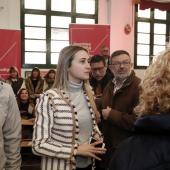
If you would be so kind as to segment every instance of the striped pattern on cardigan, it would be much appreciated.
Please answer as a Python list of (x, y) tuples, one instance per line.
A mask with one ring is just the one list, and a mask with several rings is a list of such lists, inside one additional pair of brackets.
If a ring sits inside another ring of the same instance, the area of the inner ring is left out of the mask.
[[(76, 155), (78, 145), (77, 144), (78, 140), (79, 128), (77, 114), (74, 109), (75, 107), (66, 95), (64, 91), (61, 90), (66, 100), (70, 102), (68, 104), (57, 94), (56, 90), (52, 89), (40, 95), (36, 108), (36, 118), (34, 128), (32, 148), (34, 154), (42, 156), (42, 170), (74, 170), (76, 167), (75, 153)], [(93, 130), (92, 135), (97, 132), (101, 137), (101, 134), (99, 130), (95, 120), (95, 116), (91, 108), (88, 96), (85, 94), (93, 122)]]

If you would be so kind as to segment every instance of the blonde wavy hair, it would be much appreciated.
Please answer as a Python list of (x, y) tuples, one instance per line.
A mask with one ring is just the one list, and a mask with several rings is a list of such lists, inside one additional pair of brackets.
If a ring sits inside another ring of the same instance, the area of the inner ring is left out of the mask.
[(135, 113), (139, 116), (147, 115), (152, 114), (160, 114), (167, 113), (170, 109), (170, 48), (160, 53), (156, 56), (156, 60), (147, 68), (143, 79), (141, 82), (140, 86), (141, 88), (141, 92), (139, 97), (139, 101), (138, 105), (134, 108)]
[[(74, 58), (75, 53), (82, 50), (88, 53), (88, 51), (84, 48), (83, 47), (70, 45), (71, 46), (67, 46), (62, 49), (59, 54), (58, 65), (57, 65), (55, 81), (53, 87), (57, 89), (58, 93), (63, 99), (64, 100), (69, 104), (68, 101), (66, 101), (63, 95), (60, 90), (61, 89), (68, 90), (68, 70), (71, 65), (72, 62)], [(92, 109), (95, 114), (96, 118), (96, 122), (97, 121), (97, 117), (98, 113), (94, 99), (93, 93), (91, 87), (89, 83), (89, 80), (83, 80), (83, 88), (85, 91), (89, 99)]]

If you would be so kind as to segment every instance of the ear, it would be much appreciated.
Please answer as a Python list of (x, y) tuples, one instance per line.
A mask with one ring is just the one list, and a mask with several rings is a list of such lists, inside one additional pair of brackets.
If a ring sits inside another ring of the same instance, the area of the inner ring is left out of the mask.
[(107, 65), (105, 65), (104, 68), (105, 72), (107, 69)]
[(133, 63), (130, 63), (130, 67), (132, 68), (133, 67)]
[(113, 70), (113, 65), (110, 65), (108, 66), (111, 71)]

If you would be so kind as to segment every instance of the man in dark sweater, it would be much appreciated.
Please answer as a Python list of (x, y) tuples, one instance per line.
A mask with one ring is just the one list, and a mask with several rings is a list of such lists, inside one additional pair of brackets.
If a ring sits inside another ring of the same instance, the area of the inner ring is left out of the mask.
[[(109, 81), (113, 79), (114, 76), (106, 71), (107, 69), (106, 61), (104, 57), (100, 55), (93, 55), (90, 61), (91, 71), (92, 69), (92, 75), (90, 79), (90, 84), (92, 87), (94, 91), (96, 104), (99, 112), (101, 113), (102, 110), (101, 103), (102, 94), (105, 87), (108, 83)], [(100, 161), (96, 161), (96, 169), (99, 170), (103, 170), (100, 167)], [(101, 123), (98, 124), (98, 125), (101, 130)]]
[(90, 64), (92, 72), (92, 75), (90, 79), (90, 84), (92, 87), (97, 98), (100, 96), (101, 97), (103, 91), (108, 82), (112, 79), (113, 79), (113, 75), (106, 72), (107, 68), (106, 61), (104, 57), (100, 55), (97, 55), (97, 54), (93, 56), (92, 57), (90, 61)]

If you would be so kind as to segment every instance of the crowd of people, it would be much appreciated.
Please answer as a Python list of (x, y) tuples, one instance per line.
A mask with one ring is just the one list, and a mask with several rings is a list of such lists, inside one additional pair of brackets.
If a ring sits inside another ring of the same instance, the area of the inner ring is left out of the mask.
[(25, 78), (25, 79), (20, 76), (18, 70), (15, 66), (11, 66), (9, 70), (9, 76), (6, 80), (2, 80), (4, 81), (9, 84), (10, 84), (13, 90), (16, 97), (20, 90), (20, 89), (24, 88), (28, 89), (29, 93), (30, 100), (35, 104), (36, 103), (36, 99), (40, 96), (40, 94), (47, 90), (51, 88), (54, 83), (55, 76), (56, 72), (54, 69), (50, 69), (44, 77), (41, 76), (41, 72), (39, 68), (38, 67), (34, 67), (31, 72), (31, 75)]
[[(6, 155), (3, 159), (3, 163), (0, 167), (12, 170), (13, 169), (18, 170), (21, 162), (19, 151), (19, 142), (21, 138), (20, 132), (21, 128), (18, 118), (19, 113), (22, 118), (26, 116), (35, 118), (35, 122), (33, 131), (32, 150), (34, 154), (42, 157), (41, 170), (48, 170), (56, 169), (69, 170), (91, 170), (96, 167), (96, 170), (136, 170), (153, 169), (162, 170), (170, 168), (170, 158), (169, 154), (170, 145), (169, 126), (168, 122), (170, 107), (170, 48), (158, 54), (156, 60), (148, 67), (142, 80), (136, 76), (131, 59), (130, 54), (124, 50), (118, 50), (109, 55), (109, 48), (106, 46), (101, 47), (101, 54), (96, 54), (90, 58), (87, 50), (78, 46), (68, 46), (60, 50), (57, 70), (50, 69), (44, 77), (41, 76), (40, 69), (36, 67), (33, 68), (30, 76), (24, 79), (18, 75), (18, 71), (16, 67), (11, 67), (9, 71), (10, 75), (4, 82), (0, 81), (0, 89), (1, 97), (8, 91), (3, 102), (4, 109), (1, 110), (5, 116), (1, 126), (3, 139), (9, 141), (4, 146), (2, 152)], [(11, 152), (15, 152), (11, 158), (7, 145), (9, 144), (12, 146)], [(17, 118), (15, 122), (10, 116), (12, 113)], [(9, 107), (5, 106), (7, 102), (13, 104)], [(94, 143), (89, 142), (91, 138), (95, 139)], [(10, 123), (14, 129), (8, 128)], [(13, 137), (14, 130), (17, 137)], [(15, 148), (11, 145), (15, 142)], [(98, 144), (104, 144), (102, 147)], [(12, 88), (14, 96), (12, 96)]]

